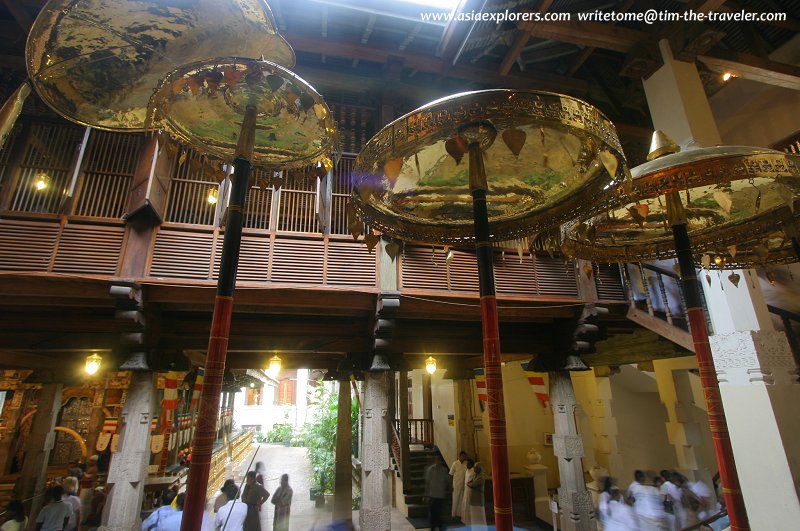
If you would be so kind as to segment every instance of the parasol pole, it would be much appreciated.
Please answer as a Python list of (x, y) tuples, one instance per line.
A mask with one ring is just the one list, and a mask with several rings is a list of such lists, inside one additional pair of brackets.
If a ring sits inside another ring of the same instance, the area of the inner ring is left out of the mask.
[(204, 381), (192, 446), (192, 455), (181, 527), (181, 531), (195, 531), (201, 529), (206, 500), (212, 453), (220, 404), (220, 397), (228, 345), (228, 341), (233, 305), (233, 299), (243, 224), (243, 209), (246, 198), (255, 140), (256, 106), (249, 105), (246, 109), (237, 145), (232, 188), (228, 209), (218, 281), (205, 366)]
[(673, 235), (678, 263), (680, 267), (681, 285), (687, 308), (687, 316), (696, 355), (708, 413), (708, 419), (718, 465), (723, 494), (730, 521), (731, 529), (735, 531), (750, 529), (736, 468), (717, 377), (709, 344), (708, 333), (694, 261), (687, 229), (687, 219), (678, 192), (669, 192), (667, 196), (668, 215)]
[(492, 250), (489, 239), (489, 226), (486, 196), (488, 188), (483, 160), (483, 155), (480, 142), (469, 143), (469, 166), (470, 186), (473, 203), (474, 226), (479, 279), (484, 351), (485, 374), (489, 423), (489, 437), (491, 458), (495, 524), (497, 531), (511, 531), (513, 527), (512, 506), (502, 380), (498, 314), (495, 287)]

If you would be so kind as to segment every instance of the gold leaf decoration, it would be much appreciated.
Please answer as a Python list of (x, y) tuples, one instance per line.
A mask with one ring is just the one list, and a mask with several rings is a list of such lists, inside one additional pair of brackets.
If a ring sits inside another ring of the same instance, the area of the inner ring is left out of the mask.
[(593, 269), (590, 263), (585, 263), (583, 266), (583, 270), (586, 275), (588, 279), (591, 279), (593, 274)]
[(731, 258), (735, 258), (737, 251), (737, 246), (735, 245), (731, 245), (727, 247), (728, 252), (731, 257)]
[(770, 270), (766, 272), (766, 278), (770, 283), (773, 287), (776, 283), (777, 279), (773, 271)]
[(518, 157), (525, 143), (527, 136), (525, 132), (519, 129), (511, 128), (505, 130), (502, 134), (502, 139), (506, 145), (516, 157)]
[(178, 166), (181, 167), (182, 167), (186, 160), (187, 156), (187, 152), (186, 150), (182, 150), (181, 154), (178, 161)]
[(711, 263), (711, 256), (707, 254), (704, 254), (701, 259), (701, 263), (703, 268), (709, 268)]
[(672, 266), (673, 271), (680, 277), (681, 273), (681, 271), (680, 264), (676, 263)]

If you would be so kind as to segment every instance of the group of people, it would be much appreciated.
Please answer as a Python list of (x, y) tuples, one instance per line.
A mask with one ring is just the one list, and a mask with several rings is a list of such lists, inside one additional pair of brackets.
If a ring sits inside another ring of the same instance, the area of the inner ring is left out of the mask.
[[(233, 479), (226, 480), (213, 504), (214, 517), (205, 512), (201, 531), (261, 531), (261, 517), (262, 505), (270, 498), (270, 494), (264, 486), (265, 465), (260, 461), (253, 470), (247, 472), (244, 485), (241, 490)], [(162, 493), (160, 504), (141, 524), (141, 531), (180, 531), (182, 519), (185, 493), (177, 494), (169, 488)], [(271, 501), (275, 507), (272, 531), (288, 531), (290, 511), (293, 492), (289, 484), (288, 474), (282, 474), (280, 485), (272, 496)]]
[(469, 458), (463, 450), (448, 470), (438, 452), (433, 455), (432, 462), (425, 470), (425, 495), (428, 501), (429, 509), (429, 518), (431, 530), (443, 530), (447, 527), (444, 512), (445, 501), (449, 493), (452, 497), (451, 517), (453, 521), (457, 521), (474, 526), (487, 525), (484, 504), (484, 487), (485, 479), (482, 465)]
[[(214, 502), (215, 520), (215, 529), (230, 531), (261, 531), (261, 517), (262, 505), (270, 498), (270, 494), (264, 486), (264, 479), (265, 467), (263, 462), (257, 462), (254, 470), (247, 472), (244, 486), (239, 499), (239, 490), (234, 480), (227, 480), (221, 489), (221, 493)], [(293, 490), (289, 485), (289, 478), (288, 474), (283, 474), (278, 487), (270, 500), (274, 506), (273, 531), (288, 531)]]
[[(105, 502), (105, 492), (103, 487), (95, 487), (98, 456), (92, 456), (84, 467), (75, 462), (69, 464), (68, 471), (69, 475), (47, 489), (44, 505), (36, 516), (36, 531), (77, 531), (81, 529), (92, 529), (100, 524), (100, 519)], [(23, 503), (19, 500), (12, 500), (6, 507), (0, 531), (20, 531), (26, 529), (28, 520)]]
[(701, 481), (690, 482), (685, 476), (673, 471), (663, 470), (657, 475), (653, 474), (649, 478), (641, 469), (634, 472), (634, 479), (624, 494), (614, 483), (613, 479), (609, 477), (604, 479), (597, 510), (597, 516), (605, 531), (676, 531), (703, 521), (720, 511), (720, 503), (711, 488)]

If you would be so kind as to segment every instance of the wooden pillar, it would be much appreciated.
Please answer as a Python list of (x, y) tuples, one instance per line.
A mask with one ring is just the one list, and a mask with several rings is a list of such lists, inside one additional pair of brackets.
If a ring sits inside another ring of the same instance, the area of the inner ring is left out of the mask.
[(5, 424), (0, 441), (0, 474), (7, 474), (10, 470), (15, 448), (15, 443), (19, 434), (19, 422), (23, 412), (32, 394), (27, 388), (20, 386), (13, 390), (13, 394), (10, 399), (6, 398), (4, 409), (4, 418)]
[(103, 408), (105, 399), (105, 387), (97, 387), (94, 391), (91, 413), (89, 418), (88, 431), (86, 441), (88, 452), (88, 457), (95, 453), (97, 439), (102, 429), (104, 418)]
[(388, 396), (387, 419), (387, 433), (388, 439), (387, 441), (390, 445), (392, 441), (392, 430), (396, 429), (397, 407), (396, 409), (397, 401), (397, 390), (395, 372), (390, 372), (388, 378)]
[(122, 412), (122, 424), (118, 448), (111, 461), (107, 480), (108, 496), (103, 513), (101, 531), (110, 531), (139, 529), (145, 480), (147, 476), (150, 457), (150, 425), (153, 413), (158, 406), (155, 394), (156, 389), (154, 373), (148, 371), (134, 372)]
[(369, 373), (365, 375), (363, 412), (362, 475), (361, 487), (362, 497), (360, 513), (360, 528), (366, 531), (388, 531), (391, 527), (391, 496), (389, 452), (386, 430), (386, 420), (388, 401), (388, 372)]
[(596, 531), (592, 497), (586, 488), (582, 463), (584, 453), (582, 438), (578, 433), (575, 417), (577, 402), (569, 371), (564, 371), (549, 372), (550, 396), (554, 417), (555, 433), (553, 437), (553, 451), (558, 461), (561, 486), (558, 490), (560, 513), (561, 529), (565, 531)]
[(468, 379), (454, 380), (457, 430), (456, 437), (457, 452), (465, 452), (471, 459), (478, 460), (477, 449), (475, 442), (475, 436), (473, 414), (473, 404), (472, 381)]
[(30, 435), (27, 442), (23, 465), (20, 477), (15, 487), (15, 496), (24, 500), (33, 498), (30, 503), (28, 529), (34, 529), (36, 517), (45, 501), (45, 493), (47, 478), (47, 470), (50, 453), (54, 446), (56, 433), (54, 429), (61, 406), (63, 390), (63, 384), (57, 383), (50, 383), (43, 386), (39, 393), (36, 410)]
[(399, 433), (401, 452), (401, 478), (403, 481), (403, 491), (409, 491), (411, 486), (409, 483), (410, 471), (410, 447), (408, 421), (408, 375), (407, 371), (400, 371), (397, 385), (398, 397), (398, 410), (399, 424), (400, 428)]
[(432, 400), (431, 375), (424, 371), (422, 382), (423, 417), (425, 420), (433, 420)]
[(352, 463), (351, 452), (352, 442), (351, 409), (351, 397), (349, 380), (343, 380), (339, 382), (338, 412), (335, 457), (335, 475), (333, 520), (351, 522), (352, 518)]

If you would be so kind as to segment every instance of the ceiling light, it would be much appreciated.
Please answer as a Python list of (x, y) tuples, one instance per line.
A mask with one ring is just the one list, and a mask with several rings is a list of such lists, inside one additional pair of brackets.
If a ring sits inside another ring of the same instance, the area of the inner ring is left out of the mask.
[(218, 191), (215, 189), (210, 189), (207, 196), (207, 200), (209, 204), (214, 205), (218, 202)]
[(47, 174), (43, 172), (39, 172), (41, 173), (36, 174), (34, 182), (35, 189), (39, 191), (45, 190), (49, 184), (49, 178)]
[(727, 81), (736, 76), (734, 76), (734, 75), (729, 72), (725, 72), (722, 76), (722, 80), (725, 81)]
[(97, 373), (101, 367), (102, 357), (96, 354), (92, 354), (87, 356), (85, 362), (85, 372), (90, 375), (93, 375)]
[(426, 371), (430, 374), (434, 374), (436, 372), (437, 368), (437, 362), (435, 358), (431, 356), (429, 356), (425, 361), (425, 367)]
[(274, 379), (278, 376), (282, 366), (282, 359), (276, 355), (270, 358), (268, 368), (266, 372), (268, 376)]

